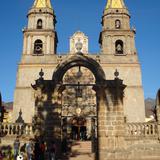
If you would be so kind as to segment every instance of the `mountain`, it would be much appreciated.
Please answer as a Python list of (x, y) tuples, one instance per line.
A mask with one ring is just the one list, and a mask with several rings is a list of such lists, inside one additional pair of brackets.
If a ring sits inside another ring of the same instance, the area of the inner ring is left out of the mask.
[(2, 106), (3, 106), (8, 110), (12, 110), (13, 108), (13, 102), (2, 102)]
[(150, 98), (146, 98), (148, 99), (145, 99), (145, 107), (146, 117), (148, 118), (152, 115), (154, 115), (155, 105), (155, 99)]

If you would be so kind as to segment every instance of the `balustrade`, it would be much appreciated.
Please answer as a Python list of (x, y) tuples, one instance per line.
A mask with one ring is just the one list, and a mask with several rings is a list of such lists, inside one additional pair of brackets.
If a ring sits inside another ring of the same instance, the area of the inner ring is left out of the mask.
[[(129, 136), (140, 137), (140, 136), (144, 137), (151, 136), (157, 136), (158, 134), (158, 127), (157, 123), (126, 123), (126, 135)], [(10, 123), (0, 123), (0, 135), (1, 137), (6, 136), (22, 136), (20, 135), (28, 136), (32, 136), (33, 134), (32, 128), (32, 124), (28, 124)]]
[(11, 123), (0, 123), (0, 135), (1, 137), (6, 136), (23, 136), (21, 135), (27, 136), (31, 136), (32, 134), (32, 124), (27, 124)]
[(158, 134), (158, 130), (157, 123), (127, 123), (126, 126), (126, 132), (127, 136), (141, 136), (143, 137), (146, 136), (144, 137), (149, 136), (157, 136)]

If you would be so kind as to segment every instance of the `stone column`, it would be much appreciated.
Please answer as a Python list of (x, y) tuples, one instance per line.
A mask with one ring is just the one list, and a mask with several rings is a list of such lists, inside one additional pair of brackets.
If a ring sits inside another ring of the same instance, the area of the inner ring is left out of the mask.
[(125, 150), (126, 146), (124, 136), (125, 138), (125, 125), (124, 121), (123, 100), (123, 91), (125, 87), (122, 82), (124, 81), (117, 79), (109, 81), (103, 82), (107, 84), (105, 84), (97, 89), (96, 91), (97, 95), (98, 113), (98, 152), (99, 160), (114, 160), (125, 159), (126, 157)]
[(31, 52), (31, 38), (32, 37), (28, 36), (27, 41), (27, 54), (30, 54)]
[(126, 146), (124, 136), (125, 138), (125, 123), (123, 107), (123, 91), (125, 87), (122, 82), (122, 81), (117, 78), (115, 80), (108, 82), (108, 84), (106, 88), (106, 100), (107, 104), (106, 123), (106, 130), (105, 135), (107, 140), (106, 141), (106, 159), (109, 160), (113, 160), (126, 159), (126, 155), (127, 156), (125, 152)]
[(97, 88), (96, 90), (97, 98), (97, 107), (98, 117), (97, 122), (98, 120), (98, 159), (101, 160), (105, 160), (106, 154), (106, 147), (107, 143), (106, 139), (107, 140), (105, 135), (106, 129), (106, 111), (107, 109), (105, 103), (105, 98), (104, 89), (102, 86), (101, 88)]
[(23, 47), (23, 54), (27, 54), (27, 36), (24, 34)]

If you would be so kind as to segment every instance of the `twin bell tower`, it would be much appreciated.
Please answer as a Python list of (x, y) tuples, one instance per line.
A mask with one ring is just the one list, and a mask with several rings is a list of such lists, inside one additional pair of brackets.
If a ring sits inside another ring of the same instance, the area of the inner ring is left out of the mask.
[[(35, 103), (35, 92), (31, 86), (39, 77), (38, 73), (43, 69), (45, 80), (52, 80), (53, 74), (58, 67), (68, 62), (72, 56), (81, 56), (76, 52), (81, 52), (84, 57), (91, 59), (97, 63), (103, 70), (105, 76), (108, 81), (116, 79), (115, 78), (114, 72), (117, 71), (120, 78), (126, 86), (123, 98), (123, 104), (122, 104), (124, 116), (127, 122), (144, 122), (145, 118), (144, 95), (143, 91), (141, 73), (141, 69), (135, 44), (135, 29), (132, 29), (130, 25), (130, 14), (123, 0), (108, 0), (107, 4), (105, 7), (102, 17), (102, 30), (99, 37), (100, 51), (97, 55), (92, 55), (88, 50), (88, 37), (80, 31), (77, 31), (70, 39), (70, 51), (64, 55), (57, 54), (57, 50), (58, 38), (55, 26), (56, 22), (56, 17), (52, 6), (50, 0), (36, 0), (28, 13), (28, 22), (27, 27), (24, 28), (23, 33), (23, 48), (21, 60), (18, 66), (16, 84), (14, 99), (14, 106), (12, 119), (14, 123), (19, 116), (19, 112), (21, 111), (23, 120), (27, 123), (31, 123), (36, 112)], [(81, 64), (85, 66), (82, 61)]]

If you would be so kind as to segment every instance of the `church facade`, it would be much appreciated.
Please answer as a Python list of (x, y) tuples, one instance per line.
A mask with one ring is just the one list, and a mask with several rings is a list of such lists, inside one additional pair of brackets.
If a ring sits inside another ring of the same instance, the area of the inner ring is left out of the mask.
[(113, 76), (116, 69), (119, 73), (119, 78), (123, 80), (124, 84), (127, 86), (124, 92), (125, 95), (123, 101), (124, 116), (125, 116), (128, 122), (145, 122), (144, 99), (141, 77), (141, 70), (136, 49), (135, 42), (135, 30), (130, 28), (130, 16), (128, 11), (123, 1), (116, 2), (112, 1), (108, 1), (107, 5), (104, 11), (102, 18), (102, 31), (100, 34), (99, 42), (101, 46), (101, 52), (94, 56), (88, 52), (88, 38), (84, 34), (79, 31), (73, 35), (70, 40), (70, 51), (64, 56), (58, 56), (56, 49), (58, 41), (57, 34), (55, 28), (56, 19), (55, 18), (55, 14), (49, 1), (43, 2), (36, 1), (28, 14), (28, 23), (27, 27), (23, 30), (24, 38), (23, 51), (21, 60), (18, 67), (17, 80), (15, 93), (14, 104), (15, 111), (13, 117), (16, 118), (18, 117), (18, 111), (22, 110), (23, 114), (31, 110), (30, 115), (24, 114), (24, 120), (28, 123), (32, 121), (32, 118), (35, 112), (35, 102), (33, 90), (30, 85), (38, 78), (38, 74), (42, 67), (44, 74), (44, 79), (51, 80), (54, 72), (57, 66), (73, 56), (75, 56), (78, 51), (76, 47), (77, 43), (82, 43), (82, 47), (80, 51), (83, 55), (93, 59), (93, 60), (97, 61), (102, 69), (107, 80), (112, 80), (116, 77)]
[[(130, 14), (123, 0), (108, 0), (102, 16), (102, 30), (99, 37), (100, 52), (93, 56), (88, 49), (89, 38), (82, 32), (78, 31), (70, 37), (70, 49), (66, 55), (59, 55), (57, 52), (58, 38), (55, 26), (56, 22), (56, 17), (52, 6), (50, 0), (36, 0), (28, 13), (28, 23), (23, 32), (23, 50), (21, 60), (18, 67), (15, 92), (14, 97), (14, 106), (12, 120), (17, 127), (5, 127), (6, 124), (1, 128), (4, 133), (5, 129), (10, 129), (2, 139), (2, 143), (6, 142), (5, 136), (13, 135), (11, 139), (17, 134), (25, 142), (27, 138), (41, 137), (45, 140), (47, 145), (53, 140), (57, 143), (59, 149), (58, 153), (61, 158), (61, 146), (63, 139), (68, 139), (72, 150), (79, 151), (75, 149), (73, 143), (81, 141), (87, 141), (90, 147), (91, 160), (131, 160), (160, 159), (159, 130), (159, 119), (152, 123), (145, 123), (145, 117), (144, 96), (142, 84), (141, 69), (135, 44), (135, 29), (130, 27)], [(71, 158), (70, 156), (64, 159), (76, 160), (76, 156)], [(84, 152), (80, 152), (77, 157), (83, 153)], [(159, 117), (159, 111), (156, 116)]]

